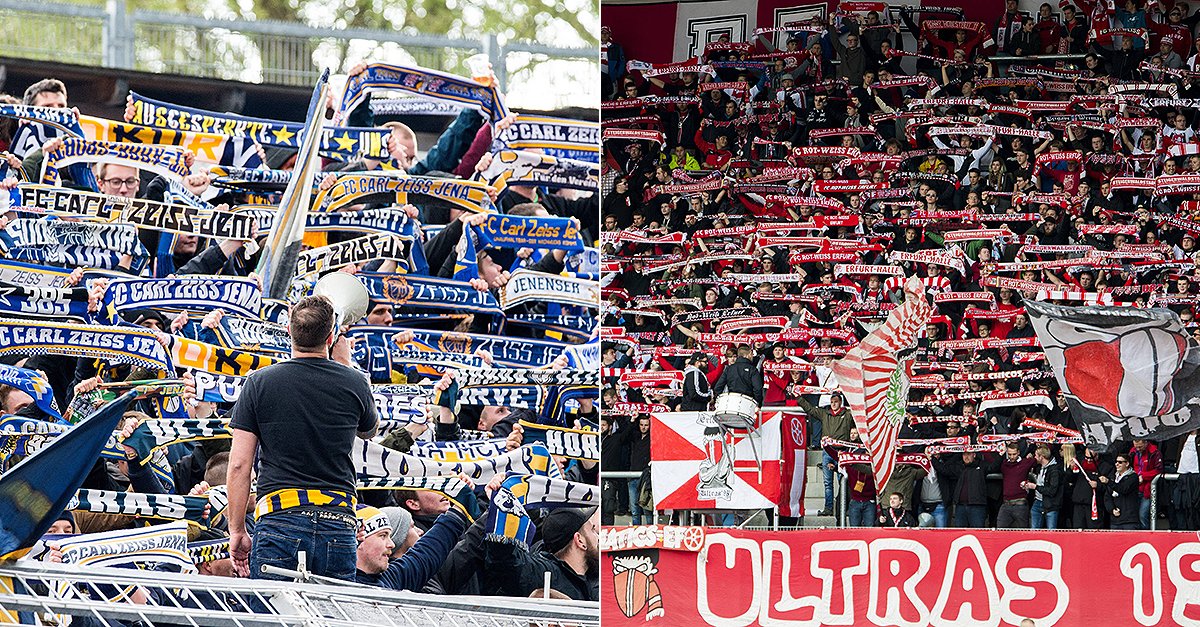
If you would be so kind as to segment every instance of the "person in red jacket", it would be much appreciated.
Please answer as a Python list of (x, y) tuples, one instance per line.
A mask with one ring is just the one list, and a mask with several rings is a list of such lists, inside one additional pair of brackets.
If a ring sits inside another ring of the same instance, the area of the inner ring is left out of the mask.
[(971, 59), (976, 49), (982, 40), (982, 34), (978, 32), (969, 32), (964, 29), (954, 30), (953, 41), (943, 39), (934, 31), (928, 31), (924, 33), (926, 40), (932, 45), (944, 52), (947, 58), (952, 58), (955, 50), (963, 50), (967, 59)]
[(1172, 50), (1185, 59), (1190, 55), (1193, 41), (1192, 31), (1199, 18), (1195, 15), (1188, 17), (1185, 21), (1183, 12), (1180, 6), (1173, 6), (1167, 13), (1167, 20), (1164, 22), (1160, 19), (1148, 19), (1147, 25), (1151, 33), (1151, 41), (1152, 49), (1157, 49), (1161, 41), (1166, 37), (1171, 37)]
[(1130, 452), (1131, 469), (1138, 475), (1138, 487), (1141, 497), (1140, 510), (1139, 515), (1142, 529), (1150, 529), (1151, 484), (1153, 479), (1162, 472), (1163, 468), (1162, 458), (1157, 446), (1143, 439), (1135, 439)]
[(875, 510), (876, 489), (873, 474), (868, 464), (855, 464), (845, 467), (850, 494), (848, 506), (847, 526), (854, 527), (867, 527), (872, 526)]
[(711, 121), (706, 119), (701, 121), (701, 127), (697, 131), (694, 138), (696, 145), (704, 158), (704, 165), (710, 169), (724, 169), (732, 159), (733, 153), (728, 149), (729, 137), (722, 133), (717, 135), (713, 143), (708, 141), (704, 138), (704, 129)]
[(786, 365), (793, 362), (787, 357), (785, 347), (781, 344), (777, 344), (772, 347), (770, 357), (763, 362), (763, 371), (765, 384), (764, 405), (771, 406), (784, 405), (787, 399), (787, 387), (790, 383), (790, 376), (788, 371), (781, 369), (771, 369), (770, 364)]

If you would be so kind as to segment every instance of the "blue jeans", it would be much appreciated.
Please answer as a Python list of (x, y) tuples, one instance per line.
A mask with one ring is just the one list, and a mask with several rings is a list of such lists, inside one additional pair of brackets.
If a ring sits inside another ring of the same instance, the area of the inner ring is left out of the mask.
[(1043, 504), (1041, 500), (1035, 500), (1030, 511), (1030, 529), (1057, 529), (1058, 511), (1047, 512), (1043, 510)]
[(631, 525), (637, 525), (643, 524), (643, 517), (644, 511), (638, 503), (638, 499), (640, 484), (640, 478), (638, 479), (631, 479), (627, 480), (627, 484), (629, 493), (630, 509), (632, 520)]
[(823, 429), (823, 421), (809, 418), (808, 422), (809, 432), (809, 447), (817, 449), (821, 448), (820, 442), (822, 437)]
[(871, 501), (859, 501), (850, 499), (848, 503), (847, 520), (846, 527), (869, 527), (876, 526), (875, 513), (875, 504)]
[(262, 565), (269, 565), (297, 571), (297, 553), (303, 551), (306, 555), (306, 569), (312, 574), (351, 581), (355, 579), (357, 542), (355, 517), (347, 511), (343, 514), (334, 515), (331, 510), (287, 510), (264, 516), (257, 521), (254, 531), (250, 559), (251, 578), (285, 580), (289, 578), (261, 573)]
[(1143, 497), (1140, 502), (1139, 516), (1142, 528), (1146, 530), (1150, 530), (1150, 521), (1151, 499)]
[(944, 503), (938, 502), (935, 507), (930, 508), (928, 503), (922, 503), (919, 513), (928, 513), (934, 518), (935, 527), (940, 528), (946, 528), (948, 521), (947, 511)]
[(986, 527), (987, 519), (987, 505), (971, 505), (957, 504), (954, 509), (954, 524), (956, 527), (973, 528), (982, 528)]
[(822, 469), (824, 477), (825, 499), (825, 510), (833, 510), (834, 504), (834, 480), (836, 473), (834, 469), (830, 468), (830, 464), (836, 464), (836, 460), (826, 452), (822, 452)]

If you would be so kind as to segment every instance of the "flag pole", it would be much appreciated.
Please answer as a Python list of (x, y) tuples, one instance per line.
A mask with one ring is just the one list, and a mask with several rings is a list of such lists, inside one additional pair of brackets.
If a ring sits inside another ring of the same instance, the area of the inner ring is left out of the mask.
[(307, 121), (302, 133), (301, 142), (291, 179), (284, 193), (255, 271), (262, 277), (263, 298), (286, 299), (290, 285), (296, 273), (296, 266), (312, 197), (313, 184), (319, 168), (318, 150), (325, 121), (325, 103), (328, 92), (330, 71), (326, 68), (314, 89), (307, 112)]

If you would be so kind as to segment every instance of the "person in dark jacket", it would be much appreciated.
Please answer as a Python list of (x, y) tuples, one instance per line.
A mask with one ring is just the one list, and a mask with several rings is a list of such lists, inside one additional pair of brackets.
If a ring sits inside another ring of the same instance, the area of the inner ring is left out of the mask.
[(1022, 20), (1022, 29), (1012, 36), (1009, 43), (1009, 50), (1016, 56), (1027, 56), (1039, 54), (1039, 37), (1034, 28), (1035, 24), (1032, 18), (1027, 17)]
[(846, 37), (846, 43), (842, 44), (838, 36), (834, 22), (836, 18), (831, 12), (830, 21), (827, 27), (829, 43), (836, 52), (839, 63), (838, 68), (838, 77), (845, 79), (852, 85), (857, 85), (861, 84), (869, 62), (868, 54), (865, 48), (859, 44), (860, 35), (857, 22), (848, 22), (849, 33)]
[[(601, 445), (601, 467), (607, 471), (617, 471), (626, 470), (627, 463), (621, 454), (623, 448), (619, 443), (620, 432), (613, 430), (612, 417), (607, 415), (602, 415), (600, 419)], [(603, 479), (601, 484), (602, 490), (602, 524), (609, 525), (615, 524), (614, 518), (617, 511), (621, 509), (619, 494), (625, 487), (625, 480)], [(629, 423), (625, 423), (622, 431), (630, 429)]]
[(1137, 530), (1141, 528), (1139, 517), (1140, 496), (1137, 473), (1131, 468), (1130, 455), (1126, 453), (1121, 453), (1116, 456), (1114, 473), (1110, 476), (1101, 476), (1099, 480), (1104, 487), (1105, 505), (1111, 517), (1111, 529)]
[(984, 453), (981, 458), (976, 452), (963, 452), (960, 456), (951, 456), (944, 458), (940, 455), (934, 457), (933, 464), (940, 474), (944, 474), (953, 482), (952, 499), (954, 506), (954, 525), (958, 527), (983, 528), (987, 520), (987, 498), (986, 477), (989, 473), (998, 471), (1000, 463), (999, 457), (993, 453)]
[(1048, 447), (1043, 445), (1038, 447), (1035, 453), (1035, 459), (1038, 465), (1033, 472), (1033, 480), (1023, 482), (1022, 487), (1029, 490), (1033, 490), (1035, 499), (1030, 511), (1031, 529), (1058, 529), (1058, 509), (1061, 503), (1063, 481), (1061, 467), (1054, 458)]
[(901, 527), (917, 527), (916, 521), (912, 514), (904, 505), (904, 495), (898, 492), (894, 492), (889, 495), (889, 500), (888, 507), (883, 509), (878, 520), (879, 526), (896, 528)]
[(726, 392), (742, 394), (752, 398), (761, 406), (763, 399), (763, 379), (761, 371), (755, 368), (752, 361), (753, 349), (747, 345), (742, 345), (737, 348), (737, 359), (723, 371), (713, 388), (713, 393), (718, 396)]
[(707, 411), (713, 395), (706, 372), (708, 363), (708, 358), (704, 352), (696, 352), (688, 361), (684, 376), (682, 400), (680, 411)]
[[(615, 435), (618, 439), (617, 445), (628, 447), (629, 454), (627, 467), (629, 471), (642, 472), (650, 465), (650, 416), (646, 414), (640, 414), (633, 428), (625, 427)], [(636, 525), (642, 524), (643, 511), (638, 504), (638, 497), (641, 483), (641, 479), (629, 479), (627, 481), (632, 519), (631, 524)]]
[(467, 517), (457, 509), (451, 508), (439, 517), (434, 525), (399, 559), (391, 560), (391, 556), (396, 546), (392, 537), (393, 528), (387, 514), (372, 506), (362, 506), (356, 512), (362, 537), (357, 550), (356, 582), (396, 590), (419, 591), (438, 571), (468, 525)]
[[(1071, 526), (1078, 529), (1098, 529), (1105, 528), (1107, 521), (1107, 509), (1102, 485), (1099, 482), (1099, 477), (1111, 474), (1112, 467), (1101, 459), (1095, 452), (1085, 448), (1082, 453), (1082, 459), (1077, 458), (1077, 463), (1064, 471), (1076, 479), (1071, 494), (1073, 512)], [(1096, 514), (1093, 519), (1093, 508)]]
[(505, 541), (489, 536), (484, 541), (485, 566), (482, 574), (484, 594), (525, 597), (543, 587), (545, 573), (550, 573), (550, 587), (573, 599), (599, 601), (599, 508), (564, 507), (552, 511), (538, 525), (543, 541), (540, 551), (528, 550), (515, 542)]
[(1132, 79), (1136, 70), (1145, 56), (1144, 50), (1136, 50), (1133, 45), (1134, 37), (1122, 37), (1121, 47), (1117, 50), (1107, 50), (1094, 43), (1092, 44), (1091, 51), (1103, 58), (1109, 70), (1110, 75), (1118, 79), (1127, 80)]

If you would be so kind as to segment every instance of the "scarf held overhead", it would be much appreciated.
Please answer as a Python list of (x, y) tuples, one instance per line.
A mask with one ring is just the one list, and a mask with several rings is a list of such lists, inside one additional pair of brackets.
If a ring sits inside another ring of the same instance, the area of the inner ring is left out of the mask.
[(0, 319), (0, 355), (18, 354), (23, 355), (45, 355), (49, 354), (105, 360), (112, 363), (125, 364), (157, 371), (171, 371), (170, 359), (154, 333), (140, 327), (111, 327), (42, 321)]
[(443, 100), (479, 107), (493, 124), (507, 116), (508, 112), (495, 85), (485, 85), (462, 77), (421, 68), (376, 63), (367, 65), (365, 69), (347, 80), (335, 120), (343, 120), (375, 90), (396, 90), (417, 94), (427, 98)]
[[(159, 129), (221, 135), (230, 138), (246, 138), (265, 146), (296, 149), (300, 147), (304, 124), (269, 120), (203, 110), (157, 101), (130, 91), (133, 111), (132, 123)], [(361, 158), (390, 159), (385, 143), (391, 129), (329, 127), (323, 129), (319, 149), (322, 154), (344, 162)]]

